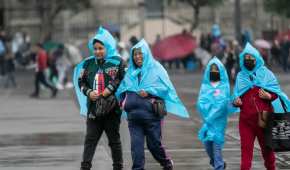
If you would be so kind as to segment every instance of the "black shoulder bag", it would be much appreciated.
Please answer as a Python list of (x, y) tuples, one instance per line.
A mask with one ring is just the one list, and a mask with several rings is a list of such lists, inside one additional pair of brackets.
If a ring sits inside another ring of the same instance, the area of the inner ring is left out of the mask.
[(279, 98), (284, 110), (284, 113), (274, 113), (270, 114), (268, 119), (267, 122), (265, 130), (265, 140), (266, 146), (276, 152), (281, 152), (290, 151), (290, 114), (286, 109), (285, 103)]
[(152, 101), (153, 112), (159, 117), (163, 117), (167, 115), (166, 107), (165, 104), (164, 100), (163, 100), (160, 98), (153, 98)]

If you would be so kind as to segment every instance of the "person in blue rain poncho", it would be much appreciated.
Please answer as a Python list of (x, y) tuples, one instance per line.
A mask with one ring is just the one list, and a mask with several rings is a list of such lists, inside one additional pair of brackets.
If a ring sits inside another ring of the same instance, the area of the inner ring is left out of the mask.
[(263, 120), (258, 118), (262, 116), (261, 114), (265, 112), (272, 113), (272, 112), (279, 113), (284, 113), (281, 101), (285, 104), (286, 111), (290, 112), (290, 103), (288, 98), (285, 93), (281, 89), (279, 83), (274, 74), (264, 65), (264, 61), (257, 49), (256, 49), (248, 42), (239, 57), (241, 70), (237, 76), (234, 91), (234, 99), (233, 103), (235, 106), (240, 108), (239, 128), (241, 143), (241, 170), (250, 170), (253, 156), (253, 151), (255, 138), (258, 139), (264, 160), (264, 164), (267, 170), (275, 170), (275, 157), (274, 152), (266, 147), (265, 143), (263, 123), (259, 123)]
[(119, 85), (125, 74), (124, 68), (124, 64), (119, 55), (116, 48), (116, 44), (115, 40), (109, 32), (101, 27), (100, 27), (94, 37), (89, 42), (88, 46), (91, 54), (94, 54), (81, 62), (75, 67), (73, 80), (76, 94), (80, 107), (80, 114), (87, 118), (87, 131), (85, 139), (83, 156), (81, 164), (81, 170), (91, 170), (93, 157), (99, 140), (103, 132), (105, 132), (108, 138), (109, 145), (111, 149), (113, 164), (113, 170), (119, 170), (123, 169), (123, 165), (122, 150), (119, 130), (120, 128), (120, 123), (121, 111), (116, 98), (114, 95)]
[(226, 164), (223, 160), (222, 155), (222, 148), (225, 141), (224, 137), (227, 124), (227, 118), (230, 111), (230, 97), (230, 86), (228, 76), (226, 70), (223, 65), (218, 58), (214, 57), (214, 58), (210, 60), (206, 67), (203, 78), (198, 98), (197, 105), (197, 109), (201, 115), (202, 121), (202, 126), (198, 133), (198, 137), (203, 143), (205, 147), (207, 153), (210, 159), (210, 165), (216, 170), (222, 170), (226, 168)]
[[(265, 64), (263, 59), (257, 49), (256, 49), (249, 43), (247, 43), (245, 48), (239, 57), (241, 70), (238, 74), (237, 76), (237, 80), (235, 84), (234, 93), (234, 98), (239, 98), (237, 97), (241, 96), (250, 89), (255, 86), (257, 86), (274, 93), (278, 95), (284, 103), (288, 112), (290, 111), (290, 102), (287, 96), (281, 89), (278, 81), (276, 77), (271, 70), (268, 69), (264, 64)], [(256, 63), (254, 68), (252, 69), (254, 70), (249, 70), (245, 67), (244, 60), (244, 56), (247, 54), (252, 54), (252, 56), (256, 59)], [(282, 107), (281, 103), (279, 99), (278, 99), (272, 102), (272, 104), (275, 112), (278, 113), (283, 113), (284, 111)], [(250, 80), (252, 76), (253, 80)]]
[(186, 109), (178, 97), (166, 71), (160, 63), (153, 58), (149, 47), (145, 40), (143, 39), (131, 48), (128, 70), (116, 93), (117, 97), (121, 102), (124, 110), (127, 114), (129, 130), (131, 138), (131, 152), (133, 164), (132, 166), (132, 170), (144, 170), (144, 165), (145, 161), (144, 154), (144, 138), (146, 138), (147, 147), (153, 156), (160, 164), (164, 170), (169, 170), (173, 169), (172, 160), (167, 156), (161, 141), (161, 125), (163, 117), (157, 114), (153, 109), (152, 104), (155, 99), (161, 99), (165, 104), (166, 111), (181, 117), (188, 118), (189, 116)]

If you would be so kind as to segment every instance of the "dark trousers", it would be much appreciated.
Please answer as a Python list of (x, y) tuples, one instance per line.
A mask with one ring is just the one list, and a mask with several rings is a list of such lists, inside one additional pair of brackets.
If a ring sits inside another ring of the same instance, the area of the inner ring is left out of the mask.
[(144, 170), (145, 159), (144, 150), (144, 140), (145, 136), (146, 138), (147, 147), (153, 156), (155, 160), (157, 160), (164, 169), (165, 170), (170, 170), (172, 169), (172, 165), (171, 160), (166, 154), (166, 152), (161, 142), (161, 120), (141, 119), (142, 120), (134, 119), (133, 120), (129, 120), (129, 128), (131, 140), (131, 151), (132, 161), (133, 163), (132, 170)]
[(7, 72), (6, 74), (6, 78), (4, 87), (8, 88), (9, 86), (10, 83), (14, 88), (17, 86), (15, 79), (15, 77), (14, 72)]
[(112, 114), (102, 117), (98, 117), (95, 119), (87, 119), (87, 129), (84, 146), (83, 157), (83, 161), (81, 164), (81, 168), (85, 170), (90, 169), (97, 145), (100, 139), (103, 132), (105, 132), (107, 136), (109, 144), (110, 149), (111, 147), (111, 152), (113, 163), (113, 169), (116, 170), (120, 170), (123, 168), (123, 164), (122, 149), (120, 135), (119, 131), (120, 127), (120, 117), (121, 116), (116, 113), (110, 113)]
[(4, 56), (0, 56), (0, 76), (6, 75), (5, 74), (5, 63)]
[(54, 87), (48, 83), (45, 77), (45, 76), (44, 72), (40, 71), (41, 72), (36, 72), (35, 79), (35, 90), (34, 95), (38, 96), (39, 94), (40, 83), (52, 90), (52, 93), (55, 89), (56, 91), (55, 87)]
[(287, 72), (288, 70), (288, 66), (289, 68), (288, 63), (288, 57), (289, 56), (285, 55), (283, 57), (283, 68), (284, 72)]

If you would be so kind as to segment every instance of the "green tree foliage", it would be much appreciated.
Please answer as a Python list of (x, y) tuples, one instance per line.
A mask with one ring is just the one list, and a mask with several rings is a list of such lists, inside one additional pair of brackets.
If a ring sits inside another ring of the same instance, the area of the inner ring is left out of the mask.
[[(84, 9), (90, 8), (91, 4), (90, 5), (90, 0), (68, 0), (70, 1), (64, 0), (35, 0), (36, 6), (39, 16), (41, 20), (41, 29), (42, 39), (45, 39), (50, 37), (53, 30), (53, 22), (56, 17), (61, 11), (66, 10), (70, 10), (74, 12), (76, 12), (80, 11)], [(30, 0), (18, 0), (21, 2), (25, 5), (27, 3), (32, 1)]]
[(266, 11), (274, 13), (279, 15), (282, 16), (289, 18), (290, 18), (290, 0), (264, 0), (264, 7), (266, 10)]
[(191, 6), (193, 10), (193, 19), (191, 25), (191, 31), (192, 31), (197, 28), (199, 24), (199, 20), (200, 8), (203, 7), (207, 6), (211, 6), (213, 7), (223, 3), (224, 0), (176, 0), (181, 3), (185, 3)]

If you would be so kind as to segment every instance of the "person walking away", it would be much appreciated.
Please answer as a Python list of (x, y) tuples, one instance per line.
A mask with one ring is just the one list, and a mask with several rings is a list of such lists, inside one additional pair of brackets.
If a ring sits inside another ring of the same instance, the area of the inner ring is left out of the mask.
[(16, 88), (17, 86), (15, 79), (15, 59), (13, 54), (11, 50), (11, 43), (8, 43), (7, 49), (7, 53), (5, 57), (5, 67), (6, 77), (5, 75), (6, 79), (5, 82), (4, 87), (7, 88), (11, 85), (13, 88)]
[(232, 41), (230, 41), (228, 47), (225, 49), (227, 49), (226, 56), (226, 63), (225, 65), (230, 82), (231, 81), (233, 80), (232, 71), (234, 67), (236, 61), (234, 60), (236, 59), (235, 54), (235, 49), (234, 42)]
[(0, 76), (4, 76), (5, 74), (5, 63), (6, 47), (6, 37), (5, 32), (6, 31), (2, 30), (0, 32)]
[(281, 45), (281, 50), (282, 60), (283, 68), (284, 72), (288, 72), (289, 67), (288, 62), (289, 57), (290, 53), (290, 39), (289, 41), (288, 36), (285, 36)]
[(281, 48), (279, 44), (279, 41), (278, 40), (274, 40), (273, 43), (273, 44), (270, 50), (271, 54), (271, 64), (275, 64), (282, 65), (281, 54)]
[(57, 85), (56, 83), (57, 88), (63, 90), (65, 85), (65, 80), (67, 77), (67, 70), (69, 69), (70, 65), (70, 63), (68, 59), (68, 54), (66, 50), (65, 51), (65, 47), (62, 43), (56, 50), (53, 54), (56, 60), (56, 67), (58, 75), (58, 80)]
[(47, 63), (48, 57), (46, 52), (43, 48), (42, 44), (39, 43), (35, 45), (36, 57), (35, 82), (35, 89), (33, 93), (30, 96), (34, 98), (38, 98), (39, 97), (40, 89), (40, 84), (42, 84), (46, 87), (48, 87), (51, 91), (51, 96), (52, 98), (56, 97), (57, 93), (57, 89), (47, 82), (47, 80), (45, 74), (45, 70), (48, 68)]

